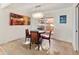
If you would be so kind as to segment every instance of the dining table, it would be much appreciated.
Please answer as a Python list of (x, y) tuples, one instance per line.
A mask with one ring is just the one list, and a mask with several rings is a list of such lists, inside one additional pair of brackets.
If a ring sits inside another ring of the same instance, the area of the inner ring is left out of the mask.
[(35, 31), (36, 33), (36, 31), (41, 34), (46, 32), (43, 30), (34, 29), (30, 29), (30, 31)]

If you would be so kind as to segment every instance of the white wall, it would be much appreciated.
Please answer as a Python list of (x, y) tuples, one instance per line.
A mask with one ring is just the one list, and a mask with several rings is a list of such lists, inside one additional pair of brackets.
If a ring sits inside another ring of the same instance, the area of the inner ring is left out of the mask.
[[(54, 36), (53, 34), (54, 38), (55, 38), (59, 40), (70, 42), (74, 41), (73, 40), (73, 25), (74, 15), (74, 11), (73, 7), (69, 7), (67, 8), (61, 9), (49, 11), (50, 12), (45, 12), (45, 15), (51, 17), (49, 16), (54, 17), (54, 19), (55, 31)], [(65, 24), (60, 24), (59, 19), (60, 14), (61, 15), (67, 15), (67, 23)]]
[[(18, 26), (11, 26), (9, 25), (10, 18), (9, 17), (11, 16), (9, 14), (10, 14), (10, 12), (13, 12), (19, 14), (25, 15), (28, 16), (29, 14), (27, 12), (24, 12), (24, 11), (19, 11), (19, 10), (5, 10), (5, 9), (0, 9), (0, 45), (1, 43), (5, 43), (5, 42), (11, 41), (19, 38), (24, 38), (25, 34), (24, 32), (25, 32), (25, 28), (29, 27), (29, 28), (32, 28), (33, 27), (27, 26), (27, 25), (22, 25), (21, 27), (19, 24)], [(35, 25), (35, 23), (34, 22), (31, 22), (31, 25), (33, 25), (34, 24)], [(34, 21), (32, 20), (32, 21)]]

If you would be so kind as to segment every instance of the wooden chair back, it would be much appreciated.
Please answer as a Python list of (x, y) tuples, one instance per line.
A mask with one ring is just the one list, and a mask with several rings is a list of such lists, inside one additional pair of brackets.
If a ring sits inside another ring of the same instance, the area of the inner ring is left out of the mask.
[(39, 43), (39, 33), (36, 31), (32, 31), (30, 32), (31, 38), (31, 42), (34, 43)]
[(28, 29), (25, 30), (26, 37), (28, 37), (30, 34)]

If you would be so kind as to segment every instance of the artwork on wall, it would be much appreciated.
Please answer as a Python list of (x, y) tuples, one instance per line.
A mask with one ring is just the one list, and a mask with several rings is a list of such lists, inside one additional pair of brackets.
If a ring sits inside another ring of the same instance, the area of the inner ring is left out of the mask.
[(14, 13), (10, 13), (10, 25), (30, 25), (30, 17), (26, 16), (20, 15)]
[(67, 15), (61, 15), (60, 18), (60, 23), (62, 24), (66, 24), (67, 22)]

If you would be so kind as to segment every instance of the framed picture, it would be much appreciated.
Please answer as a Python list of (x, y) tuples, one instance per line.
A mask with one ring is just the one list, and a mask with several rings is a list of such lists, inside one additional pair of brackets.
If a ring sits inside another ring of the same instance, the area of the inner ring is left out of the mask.
[(13, 13), (10, 13), (10, 25), (30, 25), (30, 17), (26, 16)]
[(60, 18), (60, 23), (65, 24), (67, 23), (67, 15), (61, 15)]

